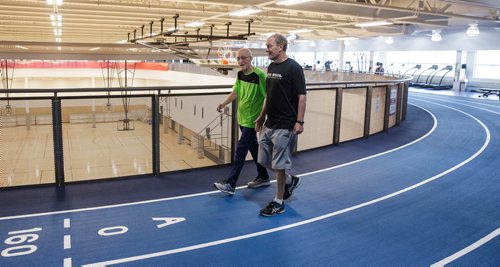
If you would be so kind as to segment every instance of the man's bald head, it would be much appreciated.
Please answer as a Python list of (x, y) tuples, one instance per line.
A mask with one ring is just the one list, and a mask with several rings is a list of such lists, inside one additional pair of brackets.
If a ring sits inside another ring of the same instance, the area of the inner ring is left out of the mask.
[(242, 71), (246, 72), (250, 72), (253, 70), (252, 61), (252, 51), (247, 48), (242, 48), (238, 50), (236, 60)]
[(251, 50), (247, 48), (243, 48), (239, 49), (237, 53), (238, 53), (238, 56), (244, 56), (253, 58), (253, 56)]

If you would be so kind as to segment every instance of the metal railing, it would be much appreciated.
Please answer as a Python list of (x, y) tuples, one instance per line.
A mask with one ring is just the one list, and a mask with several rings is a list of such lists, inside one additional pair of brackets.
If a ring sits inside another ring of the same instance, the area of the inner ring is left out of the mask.
[(229, 112), (229, 107), (225, 107), (223, 111), (218, 115), (199, 132), (196, 134), (194, 142), (192, 139), (192, 144), (197, 152), (199, 158), (206, 156), (219, 164), (232, 162), (230, 156), (232, 151), (231, 144), (231, 130), (236, 130), (231, 128), (231, 115)]

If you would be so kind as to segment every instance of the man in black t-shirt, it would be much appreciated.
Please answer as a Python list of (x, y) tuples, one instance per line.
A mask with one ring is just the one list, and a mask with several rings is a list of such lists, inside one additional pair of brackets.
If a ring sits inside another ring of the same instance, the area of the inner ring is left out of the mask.
[(256, 121), (255, 130), (261, 132), (259, 143), (258, 162), (263, 165), (274, 170), (277, 180), (277, 189), (276, 198), (260, 211), (261, 216), (271, 216), (285, 211), (284, 200), (289, 199), (300, 182), (300, 178), (285, 172), (291, 169), (292, 165), (291, 159), (296, 135), (301, 134), (304, 129), (304, 117), (306, 105), (306, 93), (304, 73), (301, 66), (286, 55), (287, 41), (282, 34), (274, 34), (267, 39), (266, 50), (269, 59), (273, 61), (268, 68), (266, 83), (267, 95), (263, 109), (259, 117)]

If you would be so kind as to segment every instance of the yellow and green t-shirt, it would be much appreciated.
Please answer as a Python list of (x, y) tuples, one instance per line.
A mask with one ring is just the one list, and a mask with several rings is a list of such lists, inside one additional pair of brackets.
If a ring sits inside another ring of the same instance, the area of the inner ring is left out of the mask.
[(260, 68), (253, 67), (253, 71), (249, 74), (244, 74), (244, 71), (239, 71), (237, 75), (237, 79), (233, 87), (233, 91), (235, 91), (237, 95), (238, 105), (237, 117), (239, 125), (250, 128), (255, 128), (254, 122), (260, 114), (262, 110), (263, 104), (266, 94), (266, 73), (259, 69)]

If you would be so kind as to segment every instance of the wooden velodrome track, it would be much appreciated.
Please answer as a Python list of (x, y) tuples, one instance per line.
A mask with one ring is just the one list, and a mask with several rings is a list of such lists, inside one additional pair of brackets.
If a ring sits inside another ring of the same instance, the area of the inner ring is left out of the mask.
[[(465, 265), (498, 266), (500, 262), (500, 171), (500, 101), (433, 95), (411, 92), (407, 120), (400, 126), (367, 139), (300, 153), (296, 157), (294, 171), (304, 179), (301, 186), (287, 204), (285, 213), (271, 218), (260, 217), (257, 211), (273, 197), (276, 185), (263, 189), (251, 190), (241, 186), (232, 198), (211, 190), (210, 184), (228, 172), (228, 167), (215, 167), (150, 178), (77, 184), (61, 189), (49, 187), (4, 190), (0, 195), (3, 208), (0, 212), (1, 266), (53, 266), (108, 265), (163, 266), (179, 265), (242, 266), (332, 266), (358, 265), (382, 266)], [(249, 180), (254, 167), (249, 163), (245, 169), (241, 184)]]

